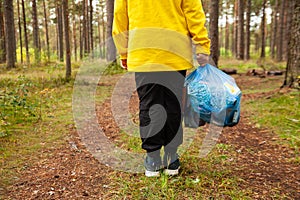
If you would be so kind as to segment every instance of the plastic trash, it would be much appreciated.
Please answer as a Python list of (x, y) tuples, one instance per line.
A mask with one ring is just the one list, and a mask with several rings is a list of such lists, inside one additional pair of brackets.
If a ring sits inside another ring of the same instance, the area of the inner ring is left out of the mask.
[(185, 82), (186, 91), (187, 95), (184, 119), (186, 126), (191, 127), (195, 127), (199, 126), (199, 120), (204, 121), (208, 123), (212, 123), (218, 126), (233, 126), (239, 123), (240, 117), (240, 104), (242, 93), (235, 81), (234, 78), (226, 74), (222, 71), (215, 67), (209, 64), (208, 64), (203, 67), (199, 67), (187, 76)]

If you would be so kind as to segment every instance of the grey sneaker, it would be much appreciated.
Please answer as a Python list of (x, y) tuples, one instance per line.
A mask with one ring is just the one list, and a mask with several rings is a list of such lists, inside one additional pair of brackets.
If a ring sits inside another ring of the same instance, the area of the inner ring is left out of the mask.
[(160, 156), (154, 157), (150, 157), (152, 156), (147, 155), (144, 162), (145, 170), (145, 176), (148, 177), (159, 177), (160, 175), (160, 171), (162, 167), (162, 164)]
[(164, 159), (164, 174), (172, 176), (177, 175), (179, 174), (180, 164), (179, 157), (177, 153), (170, 154), (166, 153), (165, 152)]

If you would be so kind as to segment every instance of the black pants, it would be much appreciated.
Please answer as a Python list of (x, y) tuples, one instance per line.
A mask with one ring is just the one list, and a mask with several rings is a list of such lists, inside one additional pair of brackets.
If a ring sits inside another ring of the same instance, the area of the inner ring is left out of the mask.
[(148, 152), (152, 152), (158, 150), (164, 145), (165, 150), (176, 150), (179, 145), (182, 144), (183, 137), (182, 122), (182, 115), (181, 111), (182, 103), (182, 96), (184, 81), (186, 73), (186, 70), (175, 72), (139, 72), (135, 73), (135, 78), (140, 104), (139, 103), (140, 134), (142, 141), (142, 148)]

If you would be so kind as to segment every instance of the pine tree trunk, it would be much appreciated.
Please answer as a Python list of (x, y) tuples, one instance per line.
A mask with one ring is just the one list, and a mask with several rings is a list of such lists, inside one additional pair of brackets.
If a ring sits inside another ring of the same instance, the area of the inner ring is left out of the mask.
[[(103, 37), (102, 42), (103, 40), (102, 46), (102, 50), (103, 54), (102, 57), (103, 59), (106, 58), (106, 53), (107, 55), (106, 50), (106, 29), (104, 17), (105, 17), (104, 14), (104, 6), (101, 6), (102, 20), (102, 39)], [(104, 1), (103, 2), (104, 4)]]
[[(225, 33), (225, 56), (228, 56), (229, 49), (229, 45), (230, 31), (230, 25), (228, 19), (228, 9), (229, 9), (227, 5), (226, 11), (227, 9), (225, 16), (226, 14), (226, 16), (225, 20), (226, 18)], [(227, 4), (228, 6), (228, 3)]]
[(228, 21), (228, 16), (226, 16), (226, 20), (225, 33), (225, 45), (224, 43), (225, 49), (225, 56), (228, 56), (229, 49), (229, 45), (230, 31), (230, 27)]
[(238, 0), (238, 40), (237, 55), (237, 59), (244, 59), (244, 0)]
[(6, 59), (7, 69), (10, 69), (15, 67), (15, 45), (14, 21), (14, 12), (13, 1), (9, 0), (4, 0), (4, 7), (5, 25), (6, 51)]
[(63, 10), (62, 8), (64, 15), (63, 13), (64, 23), (64, 33), (66, 56), (66, 79), (70, 79), (72, 70), (71, 67), (71, 51), (70, 46), (69, 29), (69, 15), (68, 4), (68, 0), (63, 0), (63, 6), (62, 4)]
[(256, 31), (255, 36), (255, 53), (257, 54), (259, 50), (261, 42), (260, 41), (260, 37), (258, 33)]
[(261, 27), (261, 53), (260, 58), (265, 58), (265, 49), (266, 43), (265, 30), (266, 26), (265, 28), (266, 17), (265, 14), (266, 16), (265, 8), (266, 10), (266, 0), (263, 0), (262, 12)]
[(284, 9), (285, 11), (284, 2), (286, 1), (281, 1), (280, 15), (279, 17), (280, 21), (279, 28), (279, 33), (277, 41), (278, 41), (277, 52), (277, 61), (282, 61), (283, 59), (283, 41), (284, 25)]
[(46, 8), (45, 0), (43, 0), (44, 17), (45, 31), (46, 42), (47, 54), (46, 52), (47, 56), (47, 60), (49, 63), (50, 59), (50, 49), (49, 38), (48, 23), (47, 9)]
[(6, 50), (5, 33), (4, 16), (3, 9), (3, 0), (0, 0), (0, 61), (1, 63), (5, 63), (6, 61)]
[(235, 30), (234, 23), (230, 26), (231, 30), (230, 28), (231, 36), (231, 41), (230, 39), (231, 48), (232, 56), (236, 55), (235, 54), (235, 37), (234, 39), (235, 34)]
[(100, 58), (104, 57), (103, 56), (102, 47), (103, 44), (102, 43), (101, 28), (101, 19), (99, 14), (98, 19), (98, 30), (99, 44), (99, 50)]
[(218, 31), (219, 31), (219, 56), (222, 55), (222, 51), (221, 50), (225, 49), (224, 46), (224, 33), (225, 29), (222, 27), (220, 27)]
[(235, 57), (237, 57), (237, 53), (238, 49), (237, 50), (238, 40), (238, 1), (235, 1), (234, 8), (234, 17), (233, 32), (234, 34), (232, 35), (233, 49), (233, 55), (234, 53)]
[(22, 7), (23, 21), (24, 37), (25, 46), (26, 52), (26, 60), (27, 64), (30, 64), (30, 56), (29, 49), (28, 38), (27, 29), (26, 18), (25, 7), (24, 0), (22, 0)]
[(59, 3), (57, 3), (57, 9), (56, 7), (57, 11), (57, 20), (58, 36), (58, 45), (59, 55), (59, 59), (62, 63), (64, 60), (64, 50), (63, 33), (63, 20), (62, 5)]
[(91, 46), (90, 39), (90, 21), (89, 6), (89, 0), (85, 0), (86, 5), (85, 6), (85, 13), (86, 19), (85, 17), (86, 21), (85, 20), (86, 28), (86, 42), (87, 54), (89, 55), (91, 51), (91, 49), (90, 44)]
[(296, 2), (298, 1), (296, 0), (290, 0), (289, 3), (291, 4), (290, 11), (294, 13), (290, 16), (292, 16), (290, 34), (288, 46), (288, 55), (286, 71), (285, 78), (283, 85), (283, 86), (294, 87), (299, 89), (300, 87), (300, 77), (299, 79), (300, 73), (300, 4)]
[(85, 57), (88, 53), (88, 41), (87, 26), (86, 9), (86, 0), (83, 0), (82, 5), (82, 35), (83, 49), (84, 55)]
[(277, 35), (278, 24), (278, 20), (277, 16), (278, 10), (279, 0), (276, 0), (275, 5), (275, 7), (273, 9), (273, 16), (272, 14), (273, 24), (272, 22), (273, 26), (272, 25), (273, 29), (272, 32), (271, 45), (271, 56), (274, 60), (275, 56), (276, 41)]
[[(220, 26), (220, 28), (218, 25), (219, 29), (218, 27), (219, 35), (218, 33), (219, 37), (219, 45), (218, 43), (219, 49), (219, 56), (222, 55), (223, 55), (221, 50), (222, 50), (226, 49), (224, 47), (224, 38), (225, 40), (224, 36), (225, 28), (222, 27), (224, 26)], [(219, 13), (223, 13), (223, 6), (220, 7), (219, 5)]]
[(20, 60), (22, 64), (23, 62), (23, 49), (22, 34), (21, 20), (20, 13), (20, 4), (19, 0), (17, 0), (17, 6), (18, 22), (19, 35), (20, 51)]
[(218, 66), (219, 52), (219, 31), (218, 27), (219, 9), (219, 0), (212, 0), (210, 6), (210, 14), (209, 29), (209, 33), (211, 41), (211, 56), (213, 60), (215, 65)]
[(106, 49), (107, 47), (107, 52), (106, 57), (107, 61), (111, 62), (115, 62), (116, 60), (116, 48), (112, 38), (112, 27), (113, 17), (114, 5), (114, 1), (110, 0), (106, 0), (107, 18), (107, 27), (106, 32), (107, 32), (106, 36), (107, 44)]
[(250, 33), (250, 29), (251, 13), (251, 9), (252, 5), (251, 4), (251, 0), (247, 0), (247, 9), (246, 14), (247, 12), (246, 27), (246, 38), (245, 43), (246, 41), (245, 48), (245, 60), (249, 60), (250, 58), (250, 40), (251, 36)]
[(72, 27), (73, 29), (73, 40), (74, 56), (76, 62), (78, 58), (77, 57), (77, 43), (76, 28), (76, 24), (75, 9), (75, 3), (74, 0), (72, 5), (73, 7), (72, 21), (73, 21)]
[[(292, 9), (293, 3), (292, 1), (286, 1), (286, 6), (284, 7), (288, 8), (285, 10), (286, 16), (285, 15), (286, 21), (285, 25), (286, 24), (284, 32), (285, 37), (284, 40), (284, 45), (283, 50), (284, 48), (284, 55), (283, 53), (284, 58), (282, 59), (287, 60), (288, 56), (288, 43), (290, 39), (290, 32), (292, 20), (293, 15), (292, 17), (293, 11), (292, 13), (293, 7)], [(299, 2), (300, 4), (300, 1), (298, 1)]]
[(83, 26), (83, 24), (81, 18), (80, 20), (79, 29), (79, 33), (80, 39), (79, 37), (80, 51), (80, 60), (84, 59), (83, 58), (83, 50), (84, 52), (83, 47), (83, 42), (84, 44), (83, 37), (83, 32), (82, 34), (83, 30), (82, 32)]
[(55, 9), (56, 19), (56, 52), (57, 58), (59, 61), (59, 36), (58, 21), (58, 11), (57, 4)]
[(37, 8), (36, 0), (32, 0), (32, 19), (33, 35), (33, 41), (35, 57), (35, 62), (38, 63), (40, 62), (40, 55), (39, 38), (39, 27), (38, 23)]
[(90, 17), (89, 15), (90, 19), (89, 23), (90, 25), (90, 46), (92, 57), (94, 57), (94, 48), (93, 33), (93, 9), (92, 0), (90, 0)]

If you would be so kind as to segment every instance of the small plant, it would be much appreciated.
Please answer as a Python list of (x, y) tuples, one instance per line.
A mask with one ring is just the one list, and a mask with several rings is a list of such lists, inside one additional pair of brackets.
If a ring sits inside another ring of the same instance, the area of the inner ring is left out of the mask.
[(32, 82), (24, 76), (18, 76), (16, 83), (8, 82), (6, 87), (2, 90), (0, 90), (0, 116), (1, 124), (0, 133), (1, 131), (0, 137), (7, 136), (7, 126), (20, 120), (23, 120), (28, 117), (35, 117), (36, 115), (35, 109), (36, 105), (28, 100), (29, 93), (29, 89), (33, 86)]
[(109, 64), (103, 73), (103, 75), (109, 75), (120, 74), (126, 72), (117, 62), (113, 62)]

